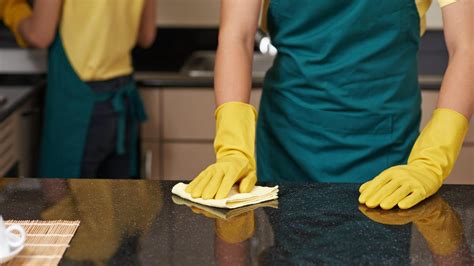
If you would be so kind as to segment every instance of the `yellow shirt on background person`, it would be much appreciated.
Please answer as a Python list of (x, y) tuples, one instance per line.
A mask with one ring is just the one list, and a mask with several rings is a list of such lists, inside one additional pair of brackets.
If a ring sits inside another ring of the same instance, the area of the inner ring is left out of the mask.
[(63, 4), (62, 15), (60, 22), (60, 31), (62, 42), (68, 58), (73, 68), (82, 80), (87, 81), (105, 80), (117, 77), (131, 74), (133, 72), (131, 55), (131, 51), (136, 43), (144, 4), (144, 0), (64, 0)]

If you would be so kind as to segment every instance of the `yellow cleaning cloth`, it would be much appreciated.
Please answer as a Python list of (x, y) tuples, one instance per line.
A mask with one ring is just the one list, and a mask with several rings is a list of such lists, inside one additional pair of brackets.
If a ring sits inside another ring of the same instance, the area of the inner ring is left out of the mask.
[(251, 205), (267, 201), (273, 200), (278, 198), (278, 186), (273, 187), (269, 187), (255, 186), (253, 190), (249, 193), (238, 193), (238, 186), (234, 186), (229, 194), (226, 198), (217, 200), (215, 199), (211, 199), (205, 200), (201, 198), (193, 198), (190, 194), (185, 191), (187, 184), (181, 183), (177, 183), (172, 189), (172, 193), (192, 202), (211, 207), (233, 209), (249, 205)]

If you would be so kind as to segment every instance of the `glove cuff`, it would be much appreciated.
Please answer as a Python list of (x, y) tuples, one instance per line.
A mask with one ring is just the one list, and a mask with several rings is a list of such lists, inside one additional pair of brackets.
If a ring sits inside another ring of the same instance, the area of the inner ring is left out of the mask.
[(255, 164), (254, 159), (256, 122), (257, 113), (254, 107), (248, 104), (239, 102), (228, 102), (218, 107), (215, 112), (216, 124), (216, 135), (214, 145), (217, 159), (218, 159), (230, 154), (241, 153), (245, 155), (253, 165)]
[(451, 109), (440, 108), (435, 110), (430, 121), (421, 133), (416, 142), (408, 159), (408, 164), (420, 164), (429, 167), (435, 174), (441, 178), (440, 183), (449, 175), (454, 166), (456, 160), (460, 151), (465, 137), (467, 133), (469, 124), (467, 118), (461, 114)]

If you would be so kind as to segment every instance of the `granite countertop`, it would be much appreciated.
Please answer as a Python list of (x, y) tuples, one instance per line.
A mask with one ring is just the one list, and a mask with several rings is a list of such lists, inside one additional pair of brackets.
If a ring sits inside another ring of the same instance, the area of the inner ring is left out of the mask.
[(391, 211), (371, 210), (358, 205), (357, 184), (314, 184), (304, 183), (280, 184), (279, 201), (238, 215), (218, 211), (207, 212), (172, 197), (170, 190), (175, 183), (170, 181), (116, 180), (12, 179), (0, 179), (0, 213), (6, 219), (80, 220), (81, 224), (62, 261), (62, 265), (85, 265), (96, 264), (119, 265), (227, 265), (242, 264), (249, 265), (301, 264), (410, 265), (445, 264), (472, 265), (474, 252), (474, 186), (445, 185), (438, 194), (416, 207), (407, 211), (395, 210)]
[[(145, 89), (175, 88), (214, 88), (213, 78), (205, 77), (193, 77), (177, 72), (136, 72), (135, 76), (138, 86)], [(437, 91), (441, 88), (442, 76), (440, 75), (420, 75), (419, 78), (420, 88), (423, 90), (433, 90)], [(253, 88), (263, 88), (264, 77), (258, 77), (253, 79)]]
[(31, 95), (37, 90), (31, 86), (0, 86), (0, 96), (4, 96), (7, 100), (5, 104), (0, 105), (0, 123), (4, 120), (11, 114), (17, 110), (24, 102), (28, 100)]

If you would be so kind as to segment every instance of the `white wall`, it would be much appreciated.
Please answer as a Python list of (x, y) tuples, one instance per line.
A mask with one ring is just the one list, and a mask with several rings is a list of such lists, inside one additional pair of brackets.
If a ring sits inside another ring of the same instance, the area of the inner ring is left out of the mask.
[(157, 7), (157, 24), (161, 26), (174, 27), (197, 27), (204, 28), (211, 27), (216, 28), (219, 24), (220, 0), (158, 0)]
[(438, 4), (437, 3), (433, 3), (427, 14), (427, 28), (430, 29), (442, 29), (443, 25), (442, 20), (442, 15), (441, 10)]

